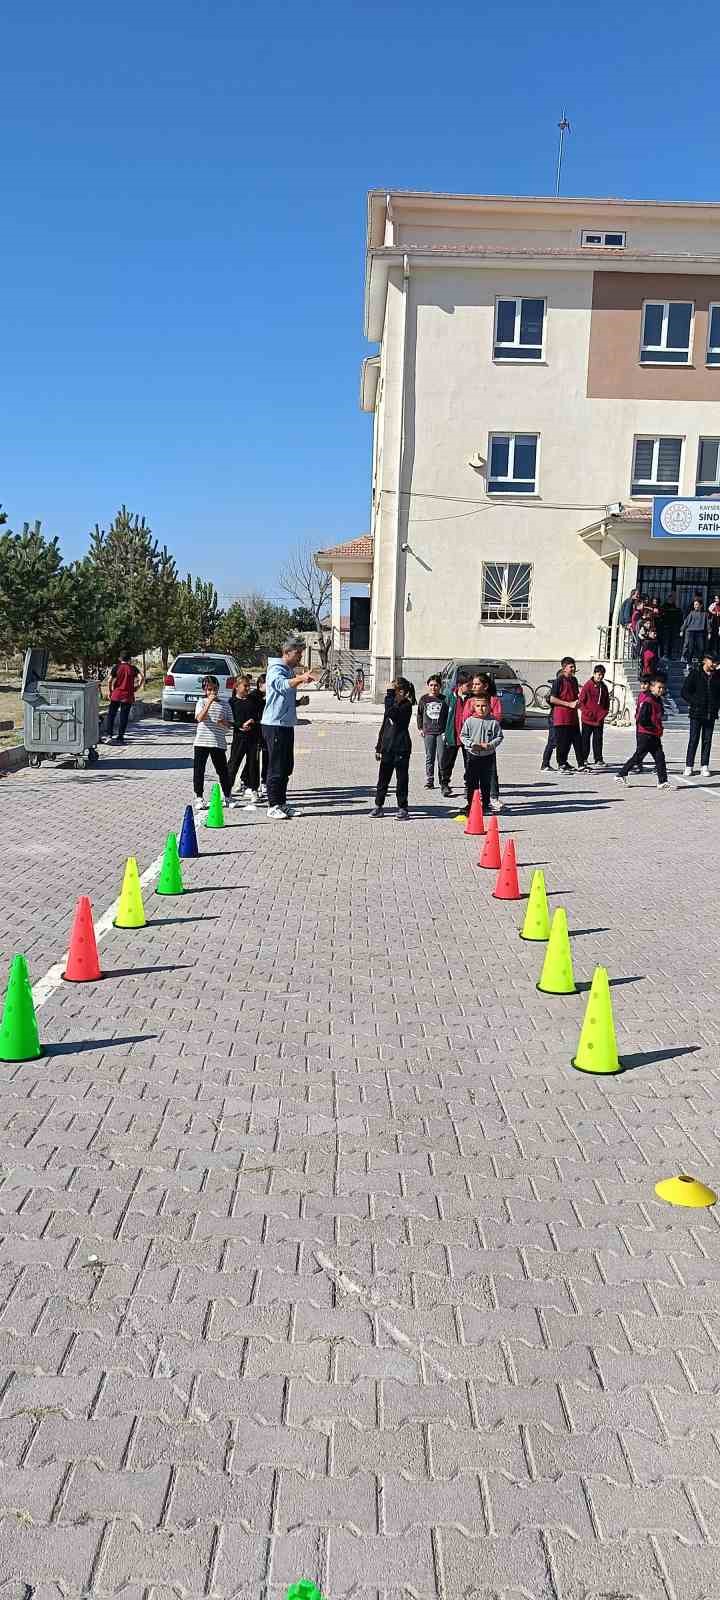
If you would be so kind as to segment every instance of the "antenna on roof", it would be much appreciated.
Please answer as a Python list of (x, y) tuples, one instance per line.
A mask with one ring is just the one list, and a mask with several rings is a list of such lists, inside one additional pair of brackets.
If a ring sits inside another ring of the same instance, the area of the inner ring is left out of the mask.
[(562, 164), (563, 160), (565, 133), (572, 131), (569, 120), (568, 122), (564, 108), (558, 125), (559, 129), (559, 143), (556, 176), (556, 182), (555, 195), (559, 198), (560, 191)]

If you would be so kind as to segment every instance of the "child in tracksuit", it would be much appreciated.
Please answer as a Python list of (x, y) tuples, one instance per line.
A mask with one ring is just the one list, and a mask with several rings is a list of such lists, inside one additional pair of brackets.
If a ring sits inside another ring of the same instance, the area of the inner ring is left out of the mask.
[(251, 678), (245, 674), (238, 678), (229, 703), (234, 725), (228, 769), (231, 784), (234, 788), (240, 767), (245, 762), (240, 792), (251, 795), (251, 804), (256, 805), (259, 800), (260, 768), (261, 720), (264, 704), (259, 692), (253, 688)]
[(599, 664), (594, 667), (592, 675), (583, 685), (578, 694), (578, 705), (581, 716), (582, 758), (586, 764), (592, 743), (593, 764), (597, 767), (605, 767), (603, 756), (603, 745), (604, 723), (609, 711), (609, 691), (604, 681), (605, 669), (603, 665)]
[(461, 735), (462, 744), (467, 753), (466, 772), (468, 811), (471, 805), (473, 796), (479, 787), (484, 810), (490, 807), (492, 777), (496, 751), (504, 738), (498, 720), (491, 715), (489, 696), (480, 694), (473, 699), (471, 713), (462, 724)]
[(412, 686), (406, 678), (398, 677), (390, 687), (385, 700), (385, 712), (376, 747), (376, 759), (380, 762), (373, 817), (381, 817), (388, 788), (394, 772), (396, 777), (396, 788), (398, 807), (397, 820), (408, 820), (409, 761), (412, 747), (409, 730), (413, 707), (411, 696)]
[(658, 656), (657, 633), (654, 628), (650, 628), (640, 649), (640, 656), (641, 672), (652, 677), (657, 672), (658, 666)]
[(568, 760), (571, 746), (575, 752), (578, 772), (586, 771), (581, 740), (577, 708), (578, 704), (579, 689), (574, 658), (568, 656), (562, 659), (560, 669), (552, 684), (549, 696), (556, 736), (556, 756), (558, 768), (561, 772), (569, 773), (573, 770)]
[(667, 769), (662, 745), (663, 725), (663, 695), (665, 684), (662, 678), (656, 676), (651, 680), (649, 688), (639, 693), (636, 709), (636, 719), (637, 737), (636, 750), (616, 775), (616, 781), (626, 783), (630, 770), (641, 770), (645, 756), (651, 753), (656, 767), (658, 788), (668, 788)]
[(417, 726), (424, 739), (426, 776), (425, 786), (428, 790), (434, 788), (436, 757), (439, 774), (441, 766), (444, 745), (443, 736), (448, 714), (448, 704), (441, 691), (441, 681), (439, 677), (432, 675), (427, 681), (427, 692), (420, 697), (417, 709)]

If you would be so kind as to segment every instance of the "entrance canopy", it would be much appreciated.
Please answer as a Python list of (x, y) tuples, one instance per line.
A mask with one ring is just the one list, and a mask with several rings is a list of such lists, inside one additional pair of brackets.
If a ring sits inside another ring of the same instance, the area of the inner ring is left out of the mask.
[(373, 559), (373, 539), (369, 536), (363, 536), (314, 553), (316, 564), (321, 570), (329, 572), (332, 578), (331, 597), (331, 613), (333, 644), (335, 648), (340, 648), (341, 640), (342, 587), (344, 583), (355, 585), (367, 585), (369, 590), (372, 581)]
[(653, 534), (653, 502), (639, 502), (635, 505), (621, 507), (580, 531), (580, 536), (612, 570), (609, 623), (616, 626), (622, 601), (638, 586), (645, 597), (663, 600), (673, 592), (682, 611), (690, 608), (694, 594), (699, 593), (707, 606), (720, 590), (720, 536), (700, 537), (668, 534), (664, 529), (661, 537)]

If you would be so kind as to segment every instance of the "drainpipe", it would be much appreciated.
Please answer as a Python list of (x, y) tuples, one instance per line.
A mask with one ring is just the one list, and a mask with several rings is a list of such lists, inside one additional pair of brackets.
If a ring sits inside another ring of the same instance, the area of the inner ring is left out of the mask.
[(619, 630), (619, 615), (624, 596), (626, 566), (627, 546), (621, 545), (618, 578), (613, 615), (611, 625), (611, 673), (614, 680), (617, 667)]
[(400, 404), (398, 454), (397, 464), (393, 577), (392, 588), (392, 628), (390, 670), (391, 682), (399, 672), (398, 658), (398, 604), (400, 569), (401, 501), (403, 462), (405, 403), (405, 376), (407, 332), (408, 287), (410, 272), (409, 257), (404, 253), (403, 260), (400, 373)]

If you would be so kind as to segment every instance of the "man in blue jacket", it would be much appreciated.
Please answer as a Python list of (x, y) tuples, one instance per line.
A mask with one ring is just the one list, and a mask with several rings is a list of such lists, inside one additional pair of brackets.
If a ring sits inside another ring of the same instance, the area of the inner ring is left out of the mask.
[(314, 673), (298, 671), (305, 647), (304, 638), (294, 634), (284, 641), (280, 657), (268, 659), (265, 708), (262, 718), (262, 736), (268, 759), (267, 782), (268, 820), (287, 820), (292, 814), (287, 804), (287, 787), (294, 763), (294, 730), (297, 723), (297, 688), (313, 681)]

